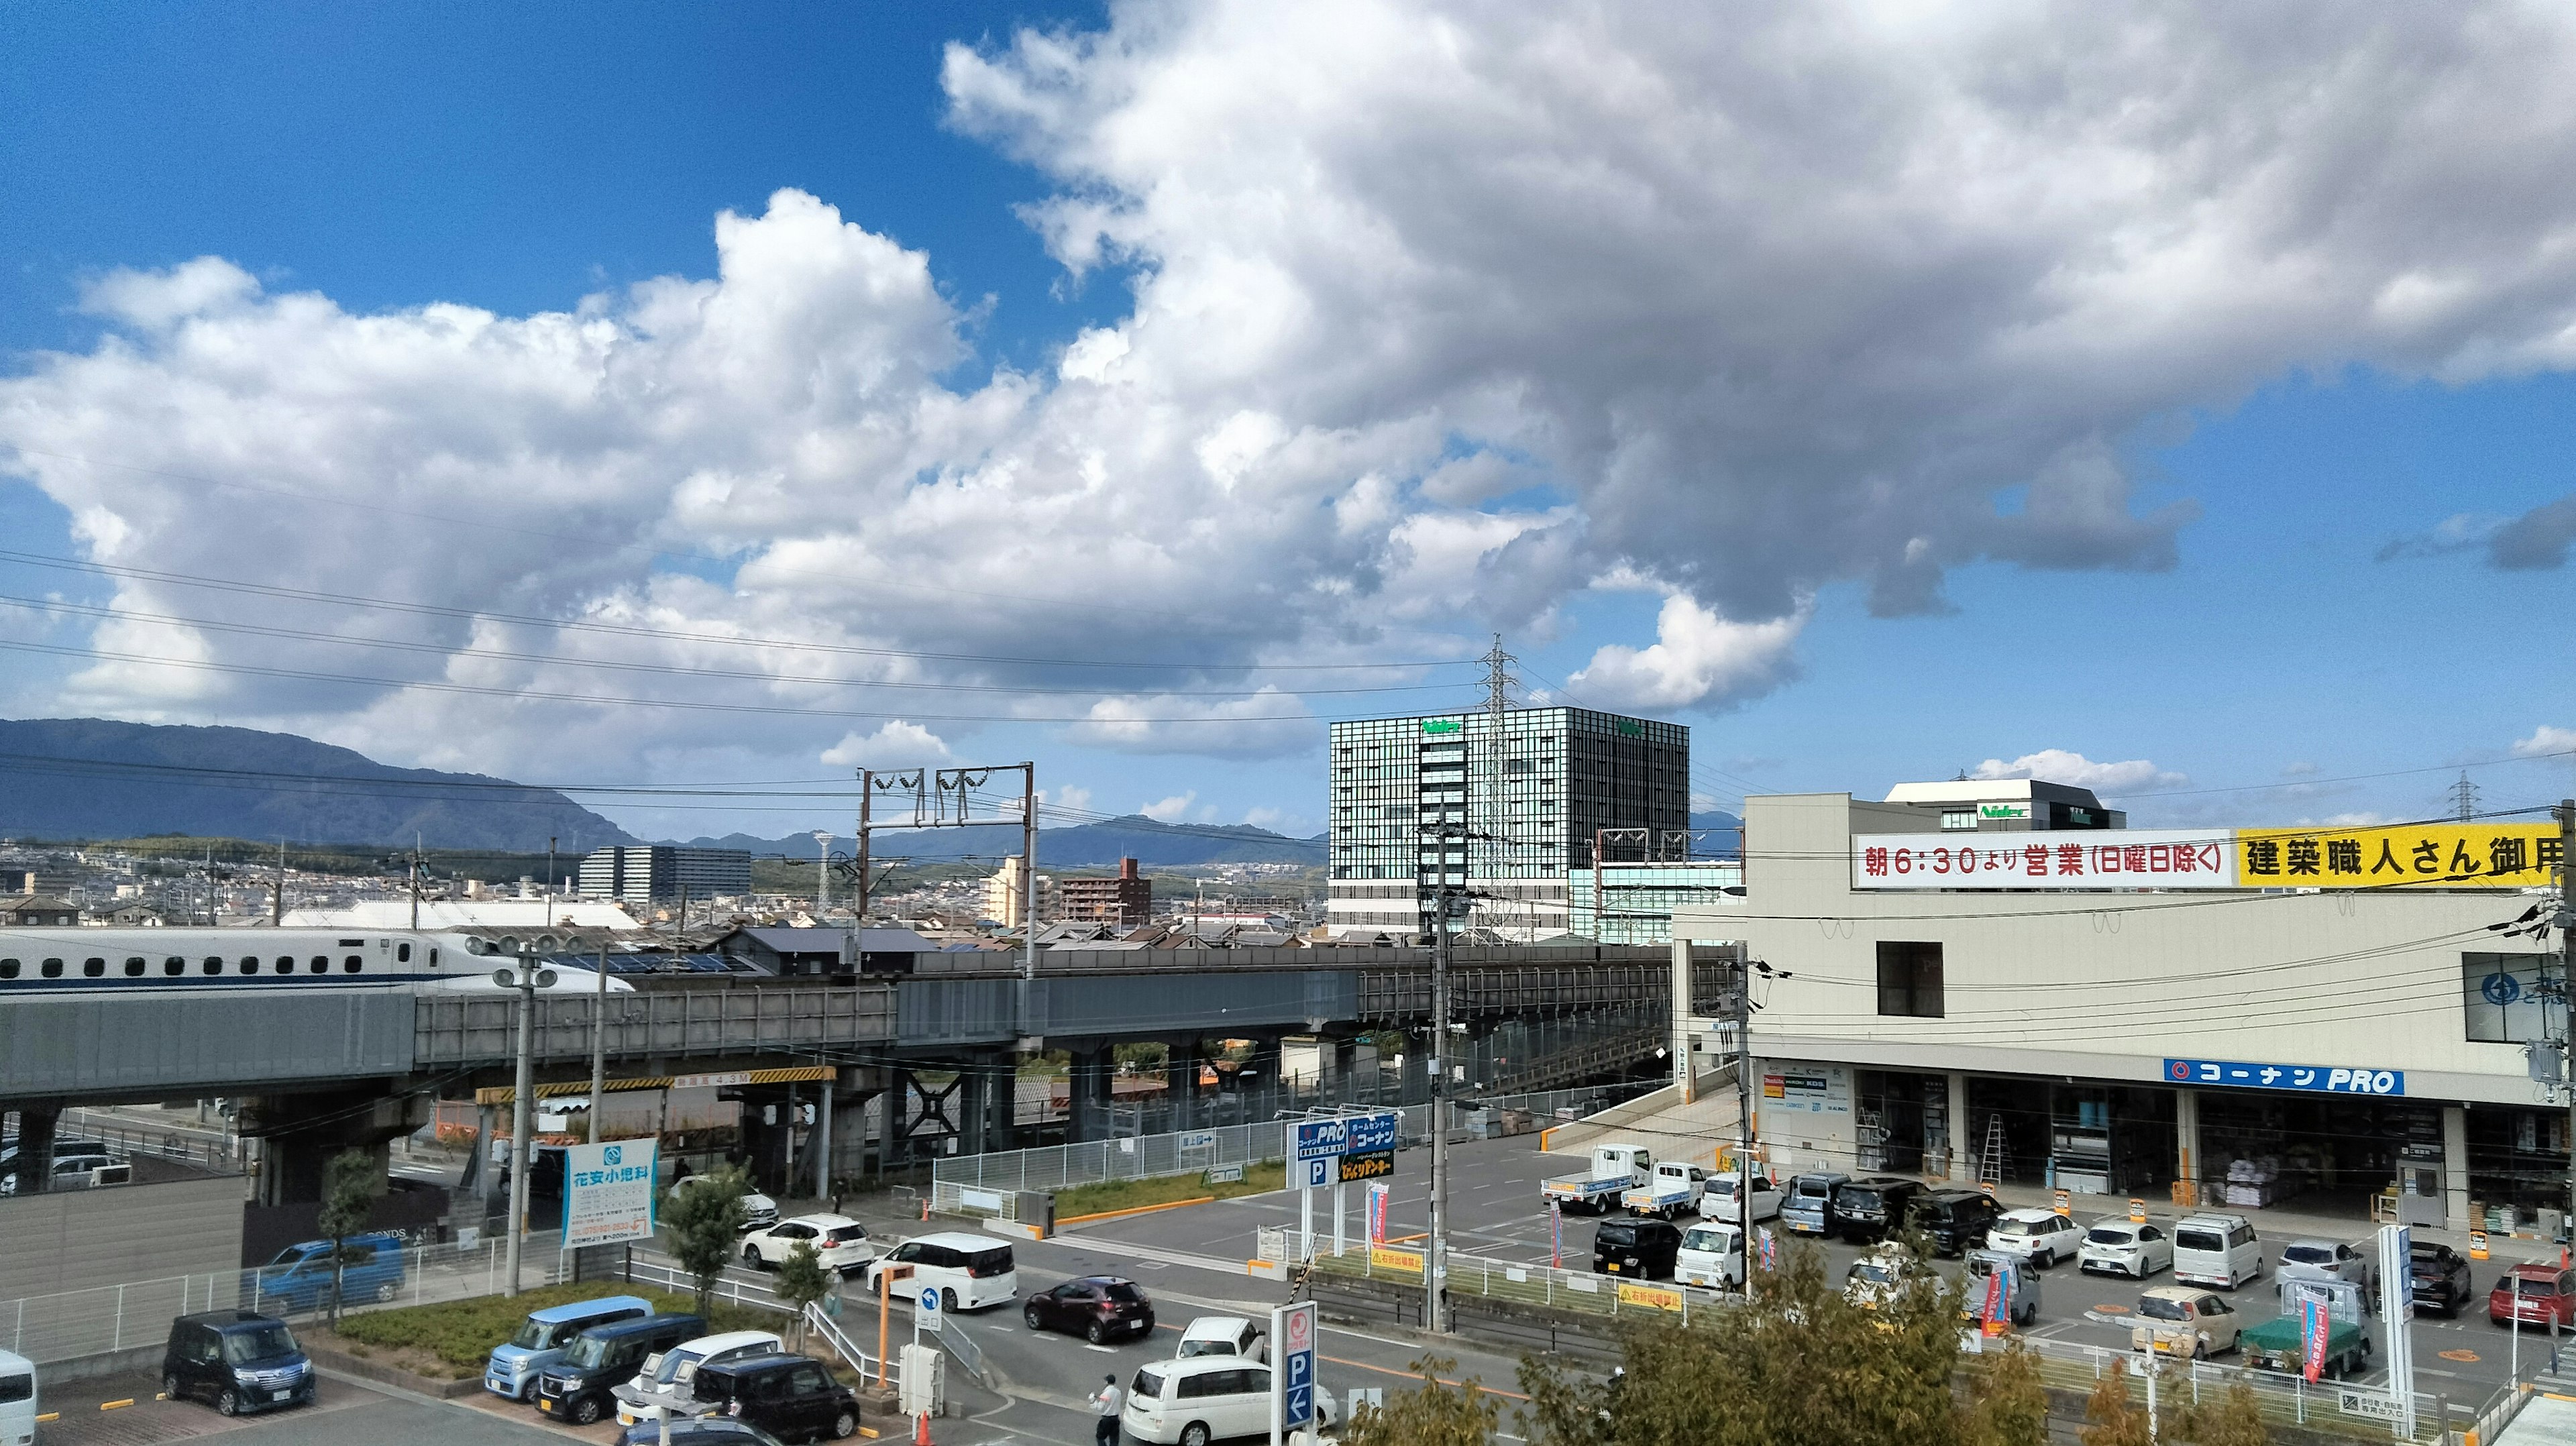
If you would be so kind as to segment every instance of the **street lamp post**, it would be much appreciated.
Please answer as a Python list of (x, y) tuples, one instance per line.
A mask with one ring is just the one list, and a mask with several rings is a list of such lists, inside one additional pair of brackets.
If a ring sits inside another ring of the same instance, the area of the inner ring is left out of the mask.
[(535, 990), (555, 984), (554, 971), (537, 969), (533, 940), (519, 944), (515, 968), (497, 969), (492, 977), (497, 986), (518, 990), (516, 1062), (513, 1114), (510, 1217), (508, 1233), (506, 1295), (515, 1297), (520, 1291), (521, 1267), (528, 1206), (533, 1084), (532, 1031)]

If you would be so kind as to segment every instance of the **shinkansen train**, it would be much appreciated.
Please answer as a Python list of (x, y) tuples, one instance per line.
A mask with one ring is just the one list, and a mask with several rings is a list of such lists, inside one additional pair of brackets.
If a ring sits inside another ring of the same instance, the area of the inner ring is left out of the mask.
[[(492, 975), (514, 961), (521, 939), (464, 933), (276, 928), (68, 928), (14, 927), (0, 930), (0, 1000), (110, 993), (240, 994), (295, 990), (401, 989), (447, 993), (506, 993)], [(599, 987), (595, 971), (548, 961), (552, 982), (540, 987), (550, 993), (589, 992)], [(553, 954), (557, 940), (543, 936), (529, 941), (539, 952)], [(608, 990), (629, 993), (634, 986), (611, 977)]]

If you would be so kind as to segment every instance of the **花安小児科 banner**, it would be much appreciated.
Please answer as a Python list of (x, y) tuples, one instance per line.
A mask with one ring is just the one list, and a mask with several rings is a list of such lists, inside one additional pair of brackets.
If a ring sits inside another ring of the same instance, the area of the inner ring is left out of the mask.
[(2555, 883), (2562, 842), (2554, 824), (2521, 822), (2405, 824), (2339, 828), (2245, 830), (2238, 832), (2236, 884), (2243, 887), (2544, 887)]
[(563, 1249), (651, 1238), (656, 1226), (658, 1140), (646, 1138), (569, 1146), (565, 1152)]

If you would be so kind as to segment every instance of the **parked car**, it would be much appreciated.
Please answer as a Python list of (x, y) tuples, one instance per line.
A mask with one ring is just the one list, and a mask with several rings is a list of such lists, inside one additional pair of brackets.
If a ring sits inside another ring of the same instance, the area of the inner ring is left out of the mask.
[(2001, 1303), (2003, 1319), (2014, 1325), (2028, 1326), (2034, 1323), (2042, 1303), (2041, 1277), (2016, 1258), (1993, 1251), (1978, 1249), (1967, 1251), (1962, 1313), (1970, 1319), (1982, 1319), (1993, 1277), (2004, 1276), (2006, 1296)]
[[(777, 1437), (749, 1423), (722, 1417), (672, 1422), (667, 1439), (671, 1446), (782, 1446)], [(619, 1446), (658, 1446), (665, 1440), (660, 1423), (656, 1421), (631, 1426), (619, 1436)]]
[(1112, 1339), (1152, 1333), (1155, 1323), (1154, 1309), (1145, 1290), (1134, 1281), (1119, 1277), (1097, 1276), (1081, 1278), (1029, 1296), (1023, 1308), (1024, 1321), (1031, 1330), (1053, 1330), (1082, 1335), (1090, 1344), (1103, 1345)]
[(1648, 1218), (1612, 1218), (1595, 1228), (1593, 1266), (1594, 1273), (1613, 1273), (1637, 1279), (1660, 1279), (1672, 1276), (1682, 1236), (1679, 1228), (1670, 1222)]
[(2078, 1257), (2085, 1232), (2070, 1218), (2044, 1209), (2026, 1208), (2005, 1212), (1988, 1231), (1984, 1247), (2025, 1261), (2036, 1269), (2047, 1270), (2058, 1260)]
[(1912, 1206), (1912, 1224), (1927, 1235), (1936, 1253), (1955, 1257), (1981, 1245), (2001, 1211), (2000, 1205), (1983, 1191), (1951, 1188), (1926, 1191)]
[(2468, 1260), (2448, 1245), (2419, 1241), (2412, 1246), (2409, 1265), (2412, 1302), (2417, 1308), (2437, 1310), (2447, 1317), (2456, 1317), (2462, 1308), (2474, 1298), (2471, 1267)]
[(2216, 1285), (2230, 1289), (2261, 1277), (2265, 1268), (2260, 1242), (2250, 1221), (2238, 1214), (2208, 1213), (2185, 1217), (2174, 1226), (2174, 1280), (2181, 1282)]
[[(1131, 1382), (1120, 1422), (1130, 1437), (1157, 1446), (1206, 1446), (1220, 1438), (1265, 1435), (1269, 1429), (1271, 1372), (1268, 1366), (1222, 1356), (1205, 1356), (1184, 1360), (1154, 1361), (1139, 1367)], [(1319, 1384), (1314, 1394), (1318, 1423), (1326, 1428), (1338, 1424), (1339, 1412), (1332, 1394)], [(1612, 1222), (1628, 1223), (1674, 1229), (1669, 1223), (1656, 1221)]]
[(1183, 1330), (1175, 1351), (1175, 1358), (1188, 1359), (1203, 1355), (1228, 1355), (1267, 1360), (1267, 1334), (1259, 1323), (1247, 1318), (1227, 1316), (1208, 1316), (1193, 1319)]
[(1811, 1172), (1794, 1177), (1785, 1193), (1780, 1217), (1783, 1225), (1792, 1233), (1830, 1237), (1837, 1228), (1831, 1204), (1835, 1190), (1852, 1177), (1839, 1172)]
[(523, 1402), (533, 1399), (539, 1374), (562, 1358), (565, 1351), (585, 1330), (654, 1314), (652, 1302), (636, 1296), (608, 1296), (531, 1311), (509, 1341), (492, 1349), (482, 1381), (487, 1391)]
[[(742, 1197), (745, 1210), (746, 1229), (761, 1229), (776, 1224), (780, 1218), (777, 1201), (753, 1190)], [(696, 1174), (682, 1177), (672, 1182), (671, 1191), (700, 1187), (718, 1178), (710, 1174)]]
[(688, 1415), (695, 1407), (692, 1385), (695, 1372), (704, 1366), (752, 1356), (774, 1354), (783, 1348), (780, 1336), (768, 1331), (735, 1331), (695, 1337), (664, 1353), (658, 1360), (650, 1358), (633, 1380), (612, 1390), (620, 1426), (653, 1419), (651, 1411), (668, 1406), (678, 1415)]
[(254, 1311), (234, 1309), (202, 1312), (175, 1318), (166, 1344), (162, 1375), (163, 1393), (173, 1400), (201, 1399), (226, 1417), (312, 1402), (317, 1376), (286, 1323)]
[(35, 1366), (28, 1358), (0, 1349), (0, 1446), (32, 1446), (38, 1417), (42, 1410)]
[(1014, 1257), (1010, 1245), (988, 1236), (947, 1231), (908, 1239), (862, 1269), (867, 1292), (875, 1293), (879, 1276), (889, 1264), (910, 1264), (913, 1268), (907, 1298), (914, 1298), (925, 1287), (939, 1289), (943, 1311), (979, 1309), (1018, 1297)]
[(847, 1276), (856, 1273), (874, 1255), (863, 1223), (847, 1216), (825, 1213), (795, 1217), (748, 1233), (740, 1241), (743, 1262), (756, 1268), (775, 1268), (784, 1263), (798, 1243), (813, 1245), (823, 1266)]
[[(77, 1141), (57, 1141), (51, 1160), (48, 1189), (56, 1193), (103, 1184), (127, 1183), (130, 1179), (130, 1164), (101, 1145)], [(0, 1152), (0, 1196), (13, 1196), (20, 1192), (16, 1151)]]
[(2096, 1222), (2084, 1235), (2078, 1254), (2079, 1270), (2128, 1276), (2142, 1280), (2173, 1265), (2173, 1240), (2160, 1226), (2108, 1218)]
[(861, 1420), (858, 1397), (835, 1379), (824, 1365), (808, 1357), (783, 1353), (743, 1358), (702, 1366), (694, 1373), (693, 1394), (701, 1411), (753, 1424), (785, 1442), (840, 1440), (856, 1435)]
[(342, 1301), (395, 1301), (406, 1282), (407, 1247), (403, 1237), (390, 1231), (350, 1237), (344, 1242), (352, 1257), (339, 1264), (335, 1273), (332, 1245), (328, 1240), (306, 1242), (284, 1248), (256, 1277), (256, 1297), (259, 1309), (276, 1316), (328, 1306), (336, 1288)]
[(2373, 1253), (2346, 1243), (2311, 1239), (2294, 1241), (2284, 1247), (2277, 1275), (2281, 1280), (2339, 1280), (2360, 1288), (2365, 1302), (2375, 1308), (2378, 1291), (2377, 1266)]
[[(1735, 1171), (1710, 1174), (1706, 1179), (1698, 1212), (1702, 1219), (1741, 1223), (1736, 1198), (1739, 1177)], [(1752, 1221), (1758, 1223), (1776, 1218), (1781, 1212), (1783, 1197), (1776, 1185), (1765, 1175), (1754, 1174), (1747, 1189)]]
[(593, 1424), (614, 1407), (614, 1388), (633, 1379), (647, 1359), (704, 1333), (705, 1321), (695, 1314), (670, 1314), (619, 1322), (585, 1330), (555, 1363), (540, 1373), (535, 1392), (535, 1405), (544, 1416), (578, 1425)]
[(2224, 1299), (2201, 1288), (2182, 1286), (2161, 1286), (2140, 1293), (2132, 1329), (2132, 1349), (2201, 1358), (2236, 1350), (2242, 1317)]
[(2561, 1331), (2576, 1330), (2576, 1272), (2551, 1263), (2532, 1262), (2510, 1268), (2492, 1289), (2488, 1301), (2490, 1323), (2503, 1327), (2509, 1320), (2518, 1325), (2556, 1326)]
[(1870, 1243), (1884, 1240), (1899, 1232), (1914, 1201), (1923, 1195), (1925, 1188), (1919, 1181), (1889, 1176), (1875, 1176), (1843, 1183), (1834, 1189), (1831, 1208), (1841, 1234), (1854, 1243)]
[(1727, 1221), (1704, 1220), (1686, 1229), (1675, 1258), (1674, 1277), (1677, 1282), (1717, 1289), (1739, 1288), (1744, 1278), (1740, 1228)]
[(1936, 1288), (1939, 1281), (1899, 1244), (1881, 1244), (1862, 1255), (1851, 1267), (1842, 1290), (1846, 1299), (1865, 1309), (1877, 1310), (1894, 1304), (1911, 1291), (1923, 1288), (1927, 1283)]

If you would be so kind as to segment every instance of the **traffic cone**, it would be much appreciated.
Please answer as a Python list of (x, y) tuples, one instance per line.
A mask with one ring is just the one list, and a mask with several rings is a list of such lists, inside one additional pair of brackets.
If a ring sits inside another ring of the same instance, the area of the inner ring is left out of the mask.
[(915, 1446), (932, 1446), (928, 1413), (916, 1417), (917, 1425), (914, 1440)]

